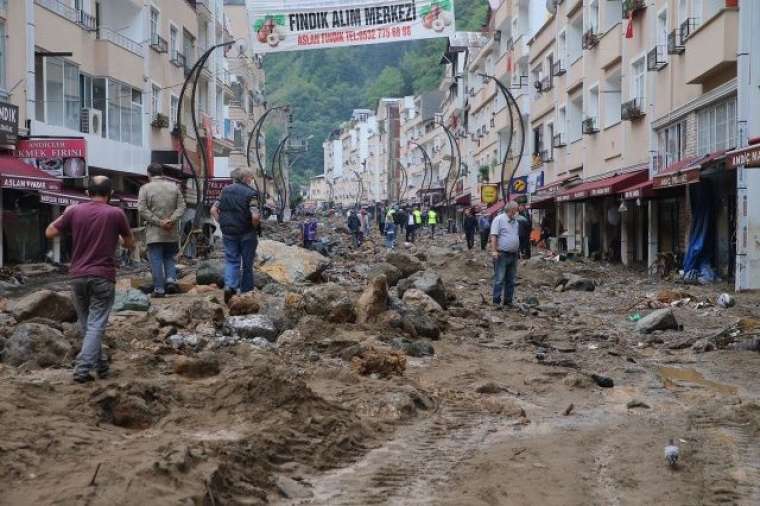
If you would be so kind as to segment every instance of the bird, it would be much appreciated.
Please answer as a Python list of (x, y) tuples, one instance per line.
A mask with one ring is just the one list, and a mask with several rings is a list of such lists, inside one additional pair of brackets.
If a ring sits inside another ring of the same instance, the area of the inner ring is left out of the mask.
[(664, 451), (665, 458), (670, 467), (676, 467), (679, 457), (679, 447), (675, 445), (674, 440), (670, 439), (667, 445), (665, 446)]

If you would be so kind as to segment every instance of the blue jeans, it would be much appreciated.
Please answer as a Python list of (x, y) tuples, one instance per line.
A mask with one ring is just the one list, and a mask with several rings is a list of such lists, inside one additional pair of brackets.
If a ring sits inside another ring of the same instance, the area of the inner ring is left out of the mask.
[(390, 249), (394, 249), (395, 243), (395, 233), (386, 233), (385, 236), (385, 244), (386, 248)]
[(177, 277), (175, 257), (178, 252), (178, 244), (173, 242), (171, 243), (154, 243), (148, 244), (148, 256), (150, 263), (154, 288), (154, 292), (164, 294), (166, 283), (175, 283)]
[(115, 291), (115, 283), (108, 279), (96, 277), (74, 278), (71, 283), (73, 296), (72, 300), (78, 317), (78, 322), (83, 340), (81, 351), (76, 358), (75, 364), (74, 375), (78, 377), (86, 377), (94, 367), (100, 373), (108, 370), (108, 365), (102, 354), (102, 340), (114, 301)]
[(254, 287), (253, 266), (257, 244), (257, 237), (255, 233), (239, 236), (224, 236), (223, 240), (225, 263), (224, 273), (225, 289), (243, 293), (252, 291)]
[(502, 303), (507, 304), (512, 304), (514, 295), (514, 291), (517, 272), (518, 253), (513, 253), (499, 252), (498, 258), (494, 260), (493, 299), (493, 303), (498, 304)]

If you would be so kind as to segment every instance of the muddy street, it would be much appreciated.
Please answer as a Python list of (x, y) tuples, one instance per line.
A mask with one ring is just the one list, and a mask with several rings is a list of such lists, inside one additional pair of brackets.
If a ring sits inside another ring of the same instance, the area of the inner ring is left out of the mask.
[[(71, 363), (81, 342), (65, 291), (33, 291), (3, 298), (0, 331), (4, 359), (0, 365), (0, 505), (276, 504), (291, 505), (521, 505), (760, 504), (760, 395), (754, 383), (759, 362), (758, 294), (737, 294), (734, 307), (722, 308), (716, 298), (729, 287), (688, 285), (653, 280), (620, 266), (535, 252), (519, 264), (516, 308), (504, 309), (490, 305), (491, 258), (477, 248), (468, 252), (460, 235), (421, 236), (388, 254), (376, 233), (357, 249), (340, 223), (322, 220), (326, 256), (298, 248), (296, 225), (269, 225), (258, 252), (255, 293), (223, 304), (218, 259), (183, 266), (179, 294), (151, 300), (138, 290), (150, 275), (131, 272), (120, 275), (116, 306), (105, 337), (114, 376), (79, 386), (71, 381)], [(676, 467), (667, 465), (662, 451), (671, 438), (681, 450)]]

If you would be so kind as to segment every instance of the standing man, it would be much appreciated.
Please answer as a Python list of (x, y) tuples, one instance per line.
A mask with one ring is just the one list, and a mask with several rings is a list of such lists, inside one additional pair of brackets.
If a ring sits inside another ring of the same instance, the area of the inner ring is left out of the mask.
[(413, 243), (415, 242), (416, 234), (416, 227), (415, 216), (411, 210), (407, 210), (407, 220), (406, 237), (406, 241)]
[(530, 217), (527, 210), (524, 205), (519, 205), (519, 213), (517, 217), (519, 224), (520, 252), (521, 257), (526, 259), (530, 258), (531, 254), (530, 235), (532, 226), (531, 225)]
[(362, 233), (365, 238), (369, 238), (370, 228), (369, 224), (370, 218), (366, 209), (366, 208), (362, 207), (360, 213), (360, 219), (362, 226)]
[(138, 210), (146, 225), (146, 240), (154, 287), (153, 292), (153, 297), (164, 297), (166, 292), (176, 293), (176, 256), (178, 252), (179, 233), (178, 222), (185, 212), (186, 204), (181, 192), (176, 184), (163, 178), (163, 167), (156, 163), (152, 163), (146, 168), (151, 181), (140, 188), (138, 199)]
[(438, 222), (437, 213), (431, 208), (428, 212), (428, 224), (431, 228), (431, 239), (433, 239), (435, 235), (435, 232), (436, 226)]
[(382, 236), (385, 232), (385, 224), (386, 216), (387, 212), (384, 206), (380, 206), (377, 212), (377, 222), (379, 227), (379, 231)]
[(233, 183), (224, 188), (219, 199), (212, 207), (211, 214), (219, 222), (223, 237), (224, 253), (225, 259), (224, 280), (225, 284), (224, 295), (225, 303), (229, 302), (233, 294), (250, 292), (254, 289), (253, 264), (258, 241), (257, 230), (260, 224), (260, 215), (257, 208), (258, 194), (251, 186), (254, 178), (253, 172), (247, 168), (237, 168), (232, 173)]
[(515, 282), (516, 281), (518, 257), (520, 243), (519, 238), (519, 224), (516, 216), (518, 212), (517, 202), (511, 201), (506, 204), (506, 212), (498, 215), (493, 221), (490, 232), (491, 244), (491, 251), (494, 263), (493, 297), (492, 301), (494, 305), (502, 304), (507, 307), (511, 307), (513, 303)]
[(111, 180), (104, 176), (91, 176), (87, 190), (91, 201), (66, 208), (65, 213), (47, 227), (45, 234), (49, 241), (65, 233), (72, 234), (72, 259), (69, 273), (72, 278), (73, 301), (83, 339), (82, 348), (76, 359), (74, 373), (74, 382), (83, 383), (93, 380), (90, 371), (94, 368), (101, 379), (109, 375), (109, 365), (102, 353), (102, 340), (114, 301), (116, 272), (115, 254), (120, 237), (126, 250), (134, 248), (134, 239), (124, 212), (120, 209), (109, 205), (112, 192)]
[(361, 224), (359, 219), (354, 210), (350, 210), (347, 221), (347, 226), (351, 233), (354, 245), (357, 249), (361, 244), (360, 236), (361, 230)]
[(485, 251), (488, 244), (490, 232), (491, 223), (489, 218), (487, 214), (483, 213), (479, 216), (478, 223), (478, 228), (480, 233), (481, 247), (481, 251)]
[(472, 208), (465, 209), (465, 215), (463, 225), (463, 227), (466, 239), (468, 250), (471, 250), (474, 246), (474, 242), (475, 234), (478, 228), (477, 220), (474, 216)]

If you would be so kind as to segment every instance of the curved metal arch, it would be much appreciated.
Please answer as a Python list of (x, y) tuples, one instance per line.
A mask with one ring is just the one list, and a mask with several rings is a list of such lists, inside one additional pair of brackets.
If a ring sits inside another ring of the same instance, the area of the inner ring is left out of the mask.
[[(423, 180), (420, 188), (424, 193), (426, 180), (428, 182), (427, 187), (428, 192), (432, 183), (432, 172), (433, 168), (432, 165), (432, 161), (429, 156), (427, 152), (421, 145), (413, 141), (409, 143), (417, 148), (422, 152), (425, 168), (423, 176)], [(428, 173), (429, 175), (429, 182), (428, 179)]]
[(354, 175), (357, 177), (358, 187), (358, 192), (357, 196), (356, 203), (357, 206), (361, 204), (361, 201), (364, 194), (364, 187), (362, 178), (358, 171), (354, 170), (353, 171)]
[[(445, 197), (447, 206), (451, 205), (451, 199), (452, 199), (455, 186), (454, 182), (459, 179), (461, 171), (461, 151), (454, 135), (448, 127), (441, 122), (440, 125), (448, 137), (450, 145), (452, 159), (449, 170), (447, 174), (444, 186)], [(456, 150), (456, 158), (454, 158), (454, 153)], [(451, 187), (447, 188), (450, 182), (451, 182)], [(453, 172), (455, 166), (457, 172)]]
[(251, 167), (251, 144), (255, 138), (255, 144), (254, 148), (258, 170), (263, 179), (262, 181), (263, 189), (259, 190), (258, 182), (254, 179), (259, 196), (259, 208), (262, 213), (265, 204), (267, 191), (266, 184), (267, 173), (261, 159), (261, 132), (265, 120), (273, 111), (289, 111), (289, 105), (282, 106), (276, 106), (266, 110), (255, 124), (249, 135), (246, 151), (247, 166)]
[(403, 164), (399, 160), (398, 165), (401, 173), (403, 177), (401, 180), (399, 187), (397, 204), (400, 205), (407, 190), (408, 186), (408, 174)]
[[(277, 194), (277, 207), (279, 212), (281, 206), (280, 203), (282, 196), (279, 186), (276, 174), (278, 172), (275, 170), (278, 164), (280, 164), (280, 173), (281, 171), (281, 158), (282, 152), (286, 143), (290, 136), (287, 136), (282, 139), (273, 153), (271, 159), (272, 175), (273, 183), (275, 187), (275, 191)], [(264, 178), (266, 181), (267, 174), (265, 174)]]

